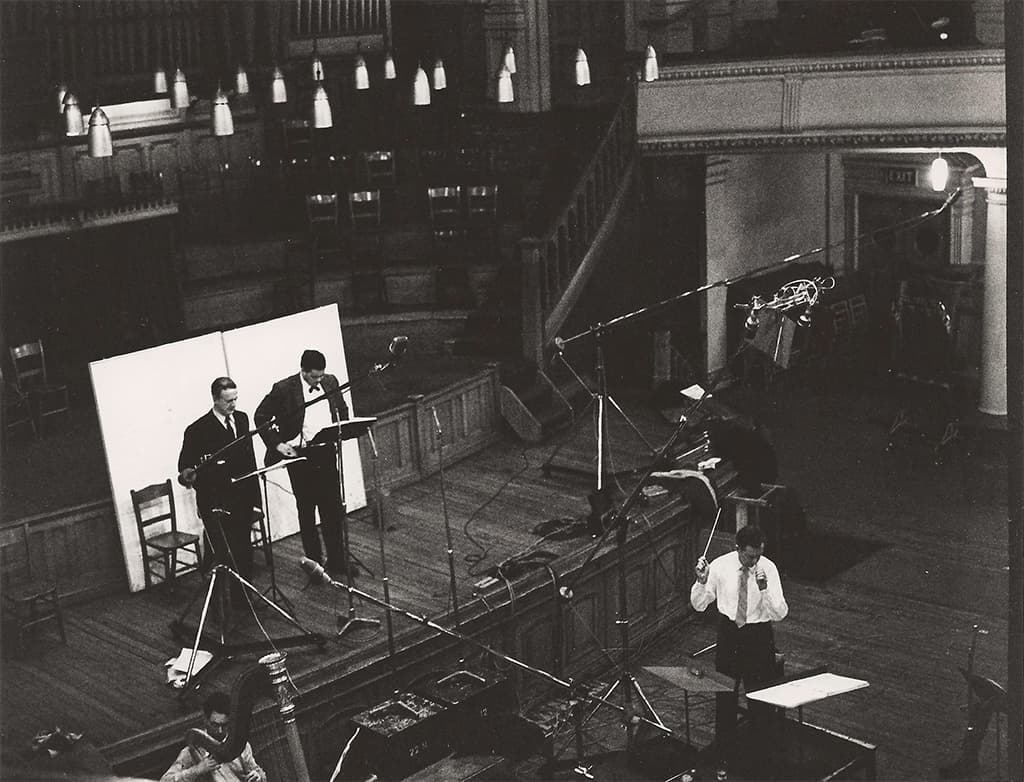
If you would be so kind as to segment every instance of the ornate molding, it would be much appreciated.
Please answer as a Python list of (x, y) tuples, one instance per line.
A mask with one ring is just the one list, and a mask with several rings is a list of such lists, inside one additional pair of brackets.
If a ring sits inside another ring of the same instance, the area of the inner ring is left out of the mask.
[(775, 61), (745, 62), (676, 66), (662, 66), (659, 75), (660, 82), (724, 78), (778, 76), (792, 74), (810, 74), (950, 68), (983, 67), (1005, 67), (1005, 52), (996, 49), (955, 52), (900, 54), (881, 54), (837, 57), (825, 59), (791, 59)]
[(964, 131), (926, 131), (916, 130), (903, 132), (888, 130), (880, 131), (803, 133), (799, 135), (723, 136), (699, 138), (643, 139), (638, 142), (640, 154), (706, 153), (741, 150), (746, 151), (777, 149), (800, 149), (856, 147), (897, 147), (901, 146), (932, 147), (1006, 146), (1006, 130)]

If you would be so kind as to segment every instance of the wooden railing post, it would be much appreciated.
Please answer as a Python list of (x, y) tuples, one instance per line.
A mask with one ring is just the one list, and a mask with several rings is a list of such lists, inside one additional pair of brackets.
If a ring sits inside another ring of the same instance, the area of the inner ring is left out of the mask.
[(543, 352), (545, 336), (543, 332), (544, 312), (542, 297), (542, 288), (546, 272), (543, 268), (543, 251), (544, 243), (536, 239), (524, 238), (519, 243), (520, 250), (522, 287), (522, 347), (523, 357), (539, 365), (543, 364)]

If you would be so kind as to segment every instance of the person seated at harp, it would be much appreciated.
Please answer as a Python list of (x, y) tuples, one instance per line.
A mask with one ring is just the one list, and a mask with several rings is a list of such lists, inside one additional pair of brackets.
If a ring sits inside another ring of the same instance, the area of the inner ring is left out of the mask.
[[(266, 773), (255, 760), (250, 744), (246, 741), (237, 756), (226, 762), (219, 761), (204, 747), (188, 744), (179, 753), (174, 762), (160, 778), (160, 782), (268, 782)], [(226, 692), (216, 691), (209, 694), (203, 703), (204, 728), (209, 737), (220, 743), (226, 740), (231, 720), (231, 699)]]
[[(255, 471), (256, 463), (251, 436), (235, 439), (249, 432), (249, 417), (237, 409), (238, 389), (231, 377), (218, 377), (211, 383), (212, 409), (192, 423), (185, 430), (178, 461), (179, 483), (195, 488), (197, 508), (205, 530), (207, 544), (214, 553), (215, 561), (234, 570), (247, 581), (252, 580), (253, 558), (251, 542), (251, 526), (263, 516), (260, 486), (255, 477), (235, 483), (232, 479)], [(245, 608), (246, 602), (241, 585), (233, 581), (231, 589), (232, 604), (237, 608)]]
[[(300, 357), (300, 372), (276, 382), (258, 406), (254, 415), (256, 425), (267, 447), (266, 466), (302, 455), (307, 458), (286, 465), (296, 505), (301, 538), (305, 556), (322, 564), (330, 574), (344, 575), (349, 567), (342, 531), (346, 513), (334, 445), (315, 443), (318, 432), (332, 424), (349, 418), (348, 406), (339, 392), (340, 385), (336, 376), (326, 373), (326, 358), (319, 350), (305, 350)], [(323, 546), (316, 525), (318, 510), (320, 518)]]

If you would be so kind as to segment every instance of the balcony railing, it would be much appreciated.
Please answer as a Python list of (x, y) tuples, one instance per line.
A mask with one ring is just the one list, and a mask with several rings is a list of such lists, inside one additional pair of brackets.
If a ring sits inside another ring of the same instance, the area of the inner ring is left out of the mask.
[(562, 209), (555, 216), (547, 230), (537, 237), (526, 237), (520, 240), (520, 256), (522, 265), (523, 353), (526, 358), (541, 363), (545, 349), (550, 345), (576, 299), (623, 199), (623, 193), (632, 175), (636, 143), (636, 90), (632, 82), (627, 89), (591, 161), (585, 168)]

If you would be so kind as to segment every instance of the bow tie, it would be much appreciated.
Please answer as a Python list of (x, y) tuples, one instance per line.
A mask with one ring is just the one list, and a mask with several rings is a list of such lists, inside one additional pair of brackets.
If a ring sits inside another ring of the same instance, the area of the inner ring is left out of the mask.
[(316, 393), (320, 392), (321, 388), (320, 385), (313, 385), (309, 387), (310, 394), (311, 393)]

